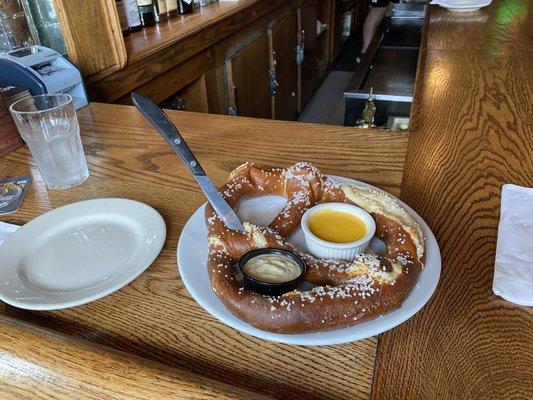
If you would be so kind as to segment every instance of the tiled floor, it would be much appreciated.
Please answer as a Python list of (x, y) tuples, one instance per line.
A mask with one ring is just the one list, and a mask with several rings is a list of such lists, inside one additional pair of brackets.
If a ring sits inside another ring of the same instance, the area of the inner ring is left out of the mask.
[(352, 72), (346, 71), (332, 71), (325, 80), (306, 107), (299, 116), (299, 121), (304, 122), (310, 122), (334, 125), (343, 125), (344, 119), (344, 100), (343, 95), (345, 88), (352, 76)]
[(361, 36), (358, 32), (351, 41), (333, 69), (313, 97), (299, 116), (299, 121), (304, 122), (310, 122), (334, 125), (344, 125), (344, 101), (343, 94), (346, 87), (349, 82), (356, 67), (355, 59), (360, 52), (361, 40)]

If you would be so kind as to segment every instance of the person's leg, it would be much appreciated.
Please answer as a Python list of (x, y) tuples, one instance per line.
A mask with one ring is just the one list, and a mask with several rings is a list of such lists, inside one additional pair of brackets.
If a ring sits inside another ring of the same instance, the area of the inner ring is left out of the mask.
[(388, 6), (381, 7), (371, 7), (363, 25), (363, 43), (361, 51), (364, 54), (368, 48), (383, 18), (387, 11)]
[(361, 51), (359, 55), (356, 59), (357, 64), (361, 64), (364, 58), (364, 54), (367, 50), (380, 24), (388, 9), (389, 3), (390, 5), (390, 0), (369, 0), (369, 11), (364, 22), (363, 27), (363, 41)]

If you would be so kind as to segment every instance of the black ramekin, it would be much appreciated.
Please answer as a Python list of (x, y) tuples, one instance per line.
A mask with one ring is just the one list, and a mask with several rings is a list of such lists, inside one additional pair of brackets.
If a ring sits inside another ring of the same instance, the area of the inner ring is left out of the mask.
[[(293, 253), (285, 250), (269, 248), (263, 248), (250, 251), (244, 254), (239, 260), (238, 267), (242, 274), (244, 286), (248, 289), (264, 295), (278, 296), (295, 289), (302, 281), (306, 272), (306, 265), (300, 257)], [(295, 261), (300, 268), (301, 272), (299, 276), (293, 280), (282, 283), (271, 283), (258, 280), (251, 277), (244, 272), (244, 265), (251, 259), (262, 254), (278, 254), (289, 258)]]

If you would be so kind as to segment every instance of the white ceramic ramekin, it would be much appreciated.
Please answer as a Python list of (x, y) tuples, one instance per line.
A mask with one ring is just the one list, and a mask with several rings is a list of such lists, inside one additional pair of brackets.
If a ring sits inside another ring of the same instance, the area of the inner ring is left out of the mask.
[[(315, 206), (306, 211), (302, 217), (301, 222), (301, 226), (305, 235), (305, 241), (309, 252), (317, 258), (350, 260), (354, 258), (356, 254), (364, 252), (375, 233), (376, 228), (374, 220), (370, 214), (357, 206), (343, 203), (324, 203)], [(362, 239), (348, 243), (332, 243), (319, 238), (310, 231), (309, 226), (309, 219), (315, 212), (326, 209), (346, 212), (354, 215), (362, 220), (366, 225), (367, 229), (367, 233)]]

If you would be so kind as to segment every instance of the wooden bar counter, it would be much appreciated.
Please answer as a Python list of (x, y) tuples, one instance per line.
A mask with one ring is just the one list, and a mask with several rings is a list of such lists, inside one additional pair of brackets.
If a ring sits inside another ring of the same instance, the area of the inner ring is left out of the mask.
[(421, 214), (436, 235), (442, 253), (442, 275), (436, 293), (425, 308), (406, 323), (380, 336), (372, 396), (376, 399), (533, 399), (533, 310), (504, 301), (492, 293), (492, 285), (502, 184), (509, 183), (533, 187), (533, 42), (526, 34), (526, 0), (498, 0), (477, 12), (459, 13), (432, 6), (427, 38), (427, 50), (424, 69), (419, 73), (420, 85), (412, 115), (416, 120), (410, 135), (401, 198)]
[[(533, 44), (525, 33), (525, 2), (521, 0), (498, 0), (476, 13), (453, 13), (432, 5), (428, 29), (426, 58), (419, 73), (410, 134), (172, 111), (171, 116), (215, 183), (221, 184), (233, 168), (247, 159), (281, 166), (302, 160), (310, 161), (324, 172), (367, 181), (400, 196), (426, 220), (437, 237), (442, 252), (443, 270), (438, 289), (426, 307), (404, 324), (379, 336), (346, 345), (315, 347), (292, 346), (263, 341), (235, 331), (210, 316), (191, 298), (176, 271), (176, 248), (179, 235), (189, 216), (205, 201), (194, 181), (175, 154), (131, 106), (93, 103), (78, 113), (91, 176), (82, 186), (63, 191), (47, 191), (27, 149), (19, 149), (0, 160), (0, 176), (32, 174), (35, 180), (20, 211), (0, 220), (22, 224), (51, 209), (80, 200), (104, 197), (125, 197), (145, 202), (159, 211), (167, 223), (167, 240), (160, 256), (146, 272), (118, 292), (90, 304), (55, 312), (30, 312), (0, 304), (0, 398), (127, 398), (234, 398), (270, 396), (285, 399), (533, 399), (533, 318), (531, 310), (498, 299), (491, 291), (501, 187), (505, 182), (533, 186)], [(64, 391), (65, 385), (70, 385), (78, 391)]]
[[(369, 398), (376, 347), (376, 337), (343, 346), (299, 347), (267, 342), (241, 333), (220, 323), (203, 310), (191, 297), (178, 276), (176, 261), (177, 240), (186, 221), (205, 200), (192, 176), (166, 143), (133, 107), (94, 103), (78, 113), (91, 176), (83, 185), (64, 191), (47, 191), (25, 147), (0, 160), (0, 176), (33, 174), (35, 180), (20, 211), (1, 220), (22, 224), (49, 210), (75, 201), (103, 197), (129, 198), (147, 203), (160, 212), (167, 224), (167, 240), (159, 258), (141, 276), (118, 292), (90, 304), (55, 312), (31, 312), (0, 305), (5, 315), (87, 342), (114, 348), (137, 358), (130, 362), (140, 371), (145, 360), (171, 367), (191, 371), (225, 383), (282, 398)], [(281, 166), (303, 160), (310, 161), (325, 173), (347, 176), (369, 182), (399, 195), (408, 136), (377, 131), (286, 122), (171, 111), (170, 115), (216, 185), (223, 183), (232, 169), (247, 160)], [(50, 347), (50, 360), (46, 365), (53, 376), (55, 364), (60, 369), (62, 356), (55, 349)], [(26, 358), (23, 340), (12, 345), (13, 357)], [(70, 372), (81, 381), (86, 371), (81, 368)], [(0, 327), (0, 341), (11, 334)], [(0, 360), (0, 371), (10, 368)], [(176, 380), (176, 388), (182, 387), (181, 380)], [(156, 394), (163, 399), (165, 391)], [(222, 388), (230, 393), (235, 389)]]

